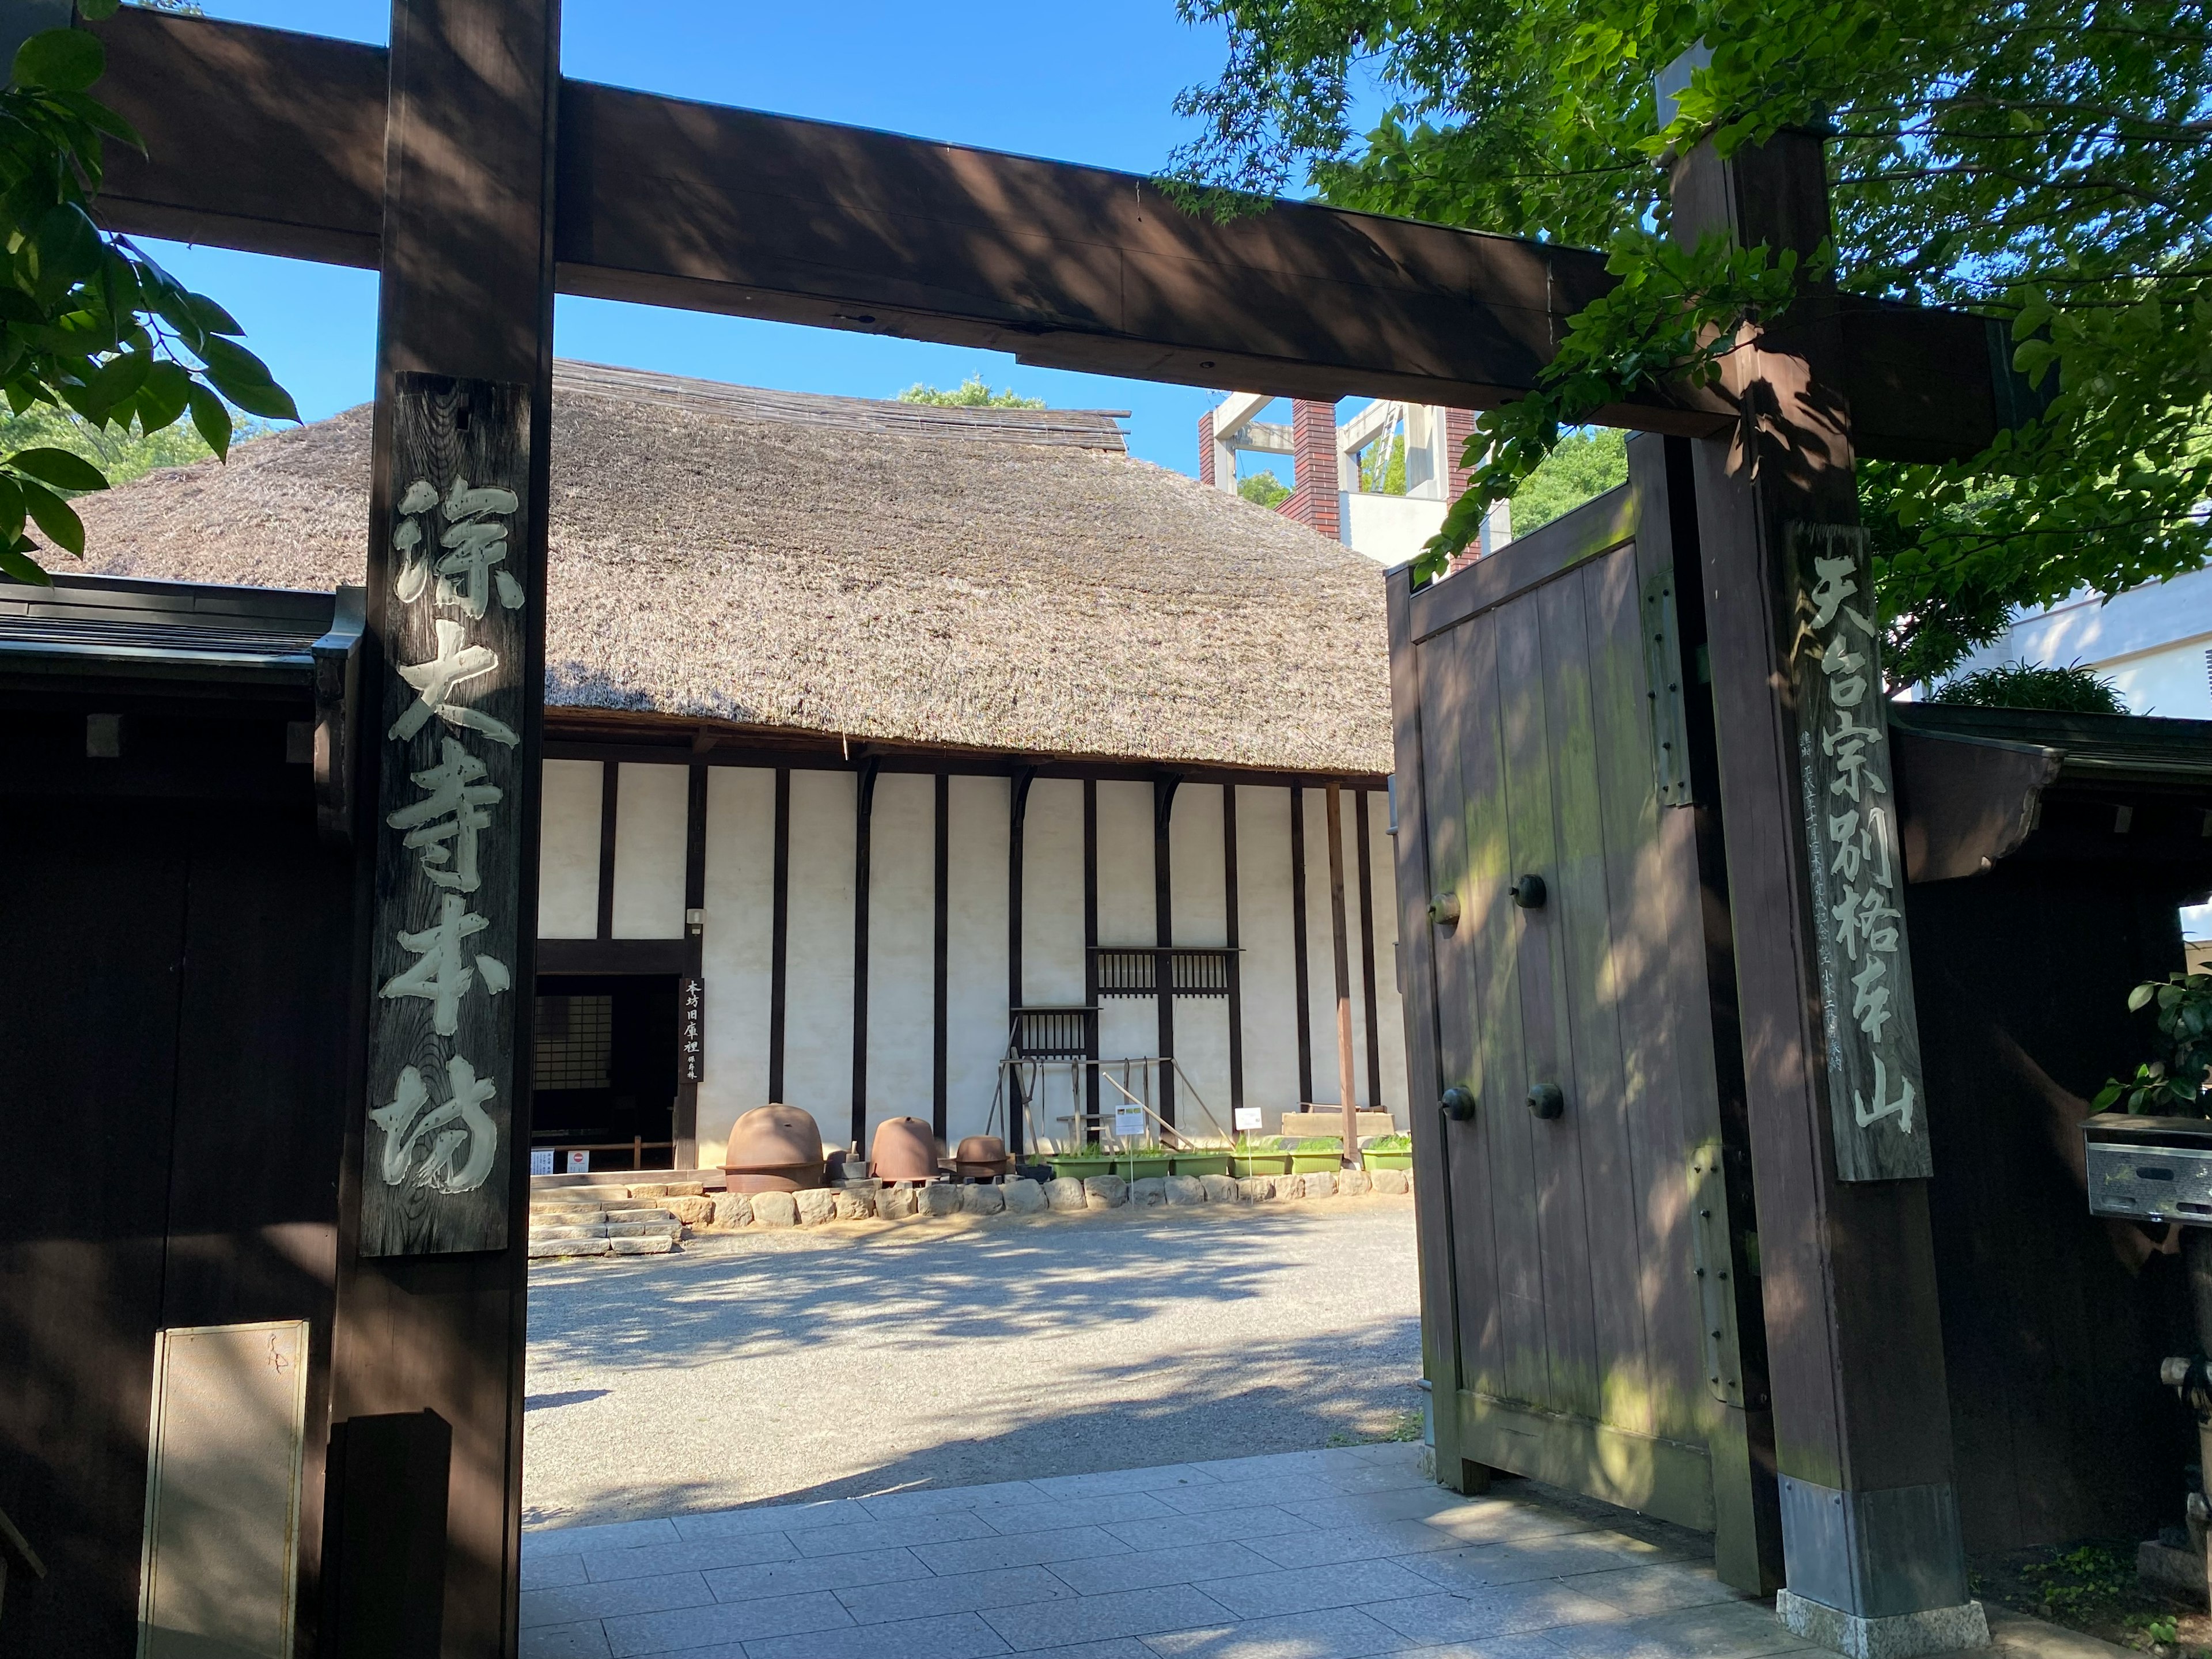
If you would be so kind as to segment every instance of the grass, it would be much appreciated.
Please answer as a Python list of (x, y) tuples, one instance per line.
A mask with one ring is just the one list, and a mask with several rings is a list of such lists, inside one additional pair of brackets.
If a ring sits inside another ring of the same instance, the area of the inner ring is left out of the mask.
[(1403, 1443), (1419, 1442), (1423, 1438), (1423, 1413), (1419, 1408), (1399, 1413), (1392, 1426), (1382, 1431), (1356, 1434), (1339, 1433), (1331, 1435), (1325, 1443), (1331, 1448), (1378, 1443)]

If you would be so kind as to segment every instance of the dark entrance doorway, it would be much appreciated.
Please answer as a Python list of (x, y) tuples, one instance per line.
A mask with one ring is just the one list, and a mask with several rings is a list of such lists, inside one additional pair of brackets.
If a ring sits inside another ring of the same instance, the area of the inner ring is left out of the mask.
[(672, 975), (544, 975), (538, 977), (535, 1012), (535, 1061), (532, 1140), (533, 1152), (553, 1150), (556, 1170), (567, 1171), (571, 1152), (586, 1152), (592, 1171), (672, 1168), (677, 1087), (678, 977)]

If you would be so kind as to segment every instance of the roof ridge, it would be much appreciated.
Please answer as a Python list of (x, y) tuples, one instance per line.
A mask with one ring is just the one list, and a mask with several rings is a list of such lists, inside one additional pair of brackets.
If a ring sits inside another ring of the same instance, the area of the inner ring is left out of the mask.
[(942, 405), (752, 387), (728, 382), (568, 360), (556, 361), (556, 389), (658, 404), (680, 404), (743, 417), (857, 431), (940, 438), (954, 434), (988, 441), (1081, 447), (1127, 454), (1127, 440), (1112, 411)]

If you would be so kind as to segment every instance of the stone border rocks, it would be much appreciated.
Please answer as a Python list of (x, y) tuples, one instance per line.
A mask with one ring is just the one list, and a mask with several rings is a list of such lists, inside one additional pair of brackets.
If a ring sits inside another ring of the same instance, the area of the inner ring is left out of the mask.
[(747, 1229), (816, 1229), (836, 1223), (964, 1216), (1060, 1216), (1121, 1209), (1189, 1208), (1365, 1195), (1407, 1198), (1412, 1191), (1409, 1171), (1381, 1170), (1234, 1178), (1224, 1176), (1150, 1177), (1132, 1182), (1113, 1176), (1036, 1181), (1020, 1177), (987, 1186), (938, 1182), (891, 1187), (872, 1180), (793, 1192), (706, 1194), (700, 1182), (666, 1182), (567, 1187), (532, 1194), (528, 1252), (533, 1259), (661, 1254), (674, 1250), (681, 1237), (730, 1233)]

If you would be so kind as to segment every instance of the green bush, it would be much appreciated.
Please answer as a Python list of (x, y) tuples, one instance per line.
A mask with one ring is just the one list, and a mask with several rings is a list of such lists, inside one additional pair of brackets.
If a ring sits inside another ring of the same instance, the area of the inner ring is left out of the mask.
[(2055, 712), (2124, 714), (2130, 712), (2112, 683), (2076, 663), (2057, 668), (2017, 661), (1976, 672), (1942, 684), (1929, 695), (1930, 702), (1947, 705), (2043, 710)]

